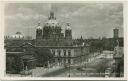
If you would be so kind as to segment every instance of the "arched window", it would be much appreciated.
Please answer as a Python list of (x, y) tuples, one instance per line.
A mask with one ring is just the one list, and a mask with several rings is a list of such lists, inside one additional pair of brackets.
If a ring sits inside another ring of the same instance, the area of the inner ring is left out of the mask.
[(66, 55), (66, 50), (63, 50), (64, 54), (65, 57)]
[(68, 59), (68, 63), (71, 63), (71, 59)]
[(68, 56), (71, 56), (71, 50), (68, 50)]
[(55, 56), (55, 50), (52, 50), (53, 55)]
[(60, 58), (61, 54), (61, 50), (58, 50), (58, 55)]

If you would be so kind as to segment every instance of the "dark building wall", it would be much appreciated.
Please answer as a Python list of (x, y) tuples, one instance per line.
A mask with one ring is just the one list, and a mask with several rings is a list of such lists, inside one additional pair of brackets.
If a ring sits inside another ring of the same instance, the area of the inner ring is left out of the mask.
[(23, 44), (25, 43), (21, 43), (21, 44), (19, 47), (18, 45), (16, 46), (12, 44), (12, 46), (5, 46), (6, 52), (6, 64), (7, 68), (6, 66), (6, 72), (9, 73), (19, 73), (24, 70), (26, 70), (26, 65), (28, 70), (35, 68), (36, 67), (35, 63), (36, 65), (36, 60), (35, 56), (36, 56), (35, 52), (35, 48), (29, 43)]
[(72, 46), (73, 44), (73, 40), (68, 40), (64, 38), (62, 39), (41, 39), (37, 41), (36, 42), (36, 46)]
[(37, 29), (36, 32), (36, 39), (38, 40), (42, 39), (42, 30), (41, 29)]
[(71, 40), (72, 38), (72, 30), (67, 30), (66, 28), (65, 33), (65, 37), (67, 40)]
[(39, 48), (41, 47), (37, 48), (39, 47), (35, 48), (36, 50), (35, 51), (37, 60), (37, 64), (35, 65), (40, 66), (44, 66), (45, 67), (46, 66), (47, 68), (48, 64), (48, 60), (50, 62), (54, 61), (51, 59), (53, 59), (53, 55), (50, 50), (51, 49), (45, 48)]
[[(15, 73), (16, 74), (22, 72), (20, 71), (29, 70), (35, 68), (37, 63), (36, 62), (35, 56), (34, 58), (32, 55), (28, 55), (30, 56), (28, 57), (29, 56), (23, 53), (21, 54), (14, 52), (16, 53), (11, 52), (13, 53), (6, 53), (6, 64), (7, 68), (6, 66), (6, 72), (9, 73)], [(26, 58), (27, 57), (29, 58)]]
[(6, 39), (5, 38), (4, 43), (5, 48), (7, 46), (8, 47), (9, 46), (13, 46), (11, 47), (16, 46), (21, 46), (26, 43), (32, 43), (30, 44), (35, 45), (35, 40), (30, 40), (18, 39)]
[(22, 72), (22, 68), (21, 57), (20, 59), (21, 55), (17, 53), (18, 54), (10, 54), (6, 53), (6, 72), (9, 73), (20, 73), (21, 70)]

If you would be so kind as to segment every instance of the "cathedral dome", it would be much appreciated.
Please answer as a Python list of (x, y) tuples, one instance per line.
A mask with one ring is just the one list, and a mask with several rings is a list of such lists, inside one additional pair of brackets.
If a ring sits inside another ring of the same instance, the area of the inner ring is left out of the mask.
[(22, 32), (16, 32), (16, 34), (11, 36), (13, 37), (12, 38), (16, 39), (20, 39), (24, 37), (21, 33)]
[(59, 26), (59, 24), (56, 19), (53, 12), (50, 12), (50, 15), (47, 22), (46, 21), (45, 26), (51, 26), (56, 27), (54, 26)]

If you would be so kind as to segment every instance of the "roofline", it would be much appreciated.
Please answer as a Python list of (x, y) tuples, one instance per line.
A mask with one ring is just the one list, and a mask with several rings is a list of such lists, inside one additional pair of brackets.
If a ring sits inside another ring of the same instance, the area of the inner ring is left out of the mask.
[[(33, 45), (32, 47), (39, 48), (76, 48), (85, 47), (85, 46), (37, 46)], [(5, 49), (7, 47), (8, 48), (12, 48), (10, 47), (14, 48), (18, 48), (22, 46), (5, 46)], [(23, 48), (26, 48), (24, 45)], [(89, 46), (86, 46), (86, 48), (87, 47)]]

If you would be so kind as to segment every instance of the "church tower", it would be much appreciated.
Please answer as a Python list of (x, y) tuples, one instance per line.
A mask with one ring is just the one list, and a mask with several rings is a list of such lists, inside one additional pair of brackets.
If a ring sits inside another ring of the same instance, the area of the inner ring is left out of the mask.
[(42, 26), (41, 28), (40, 23), (39, 21), (36, 31), (36, 40), (41, 40), (42, 38)]
[(113, 38), (119, 38), (119, 29), (115, 28), (114, 30), (113, 28)]
[(72, 39), (72, 30), (69, 23), (67, 23), (67, 28), (65, 30), (65, 38), (68, 39)]

